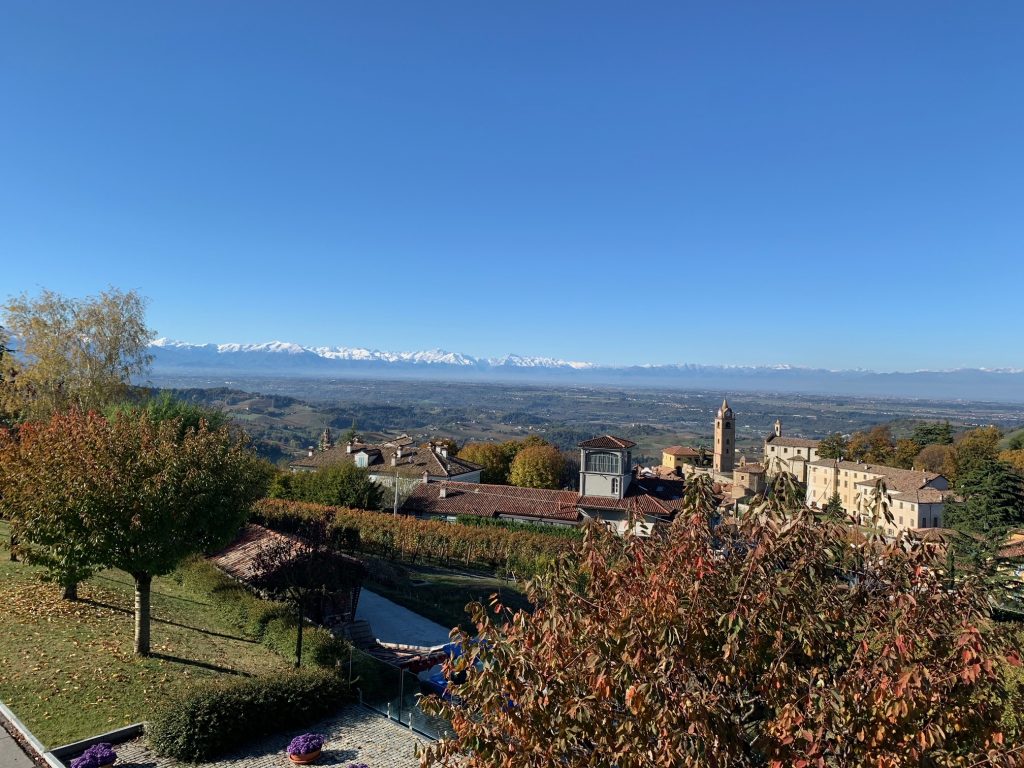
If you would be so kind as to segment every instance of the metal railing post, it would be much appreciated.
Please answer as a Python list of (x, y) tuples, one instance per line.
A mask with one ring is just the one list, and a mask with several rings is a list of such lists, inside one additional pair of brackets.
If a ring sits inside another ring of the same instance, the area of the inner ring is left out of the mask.
[(404, 681), (405, 673), (403, 669), (399, 668), (400, 680), (399, 712), (398, 722), (402, 723), (402, 713), (404, 706)]

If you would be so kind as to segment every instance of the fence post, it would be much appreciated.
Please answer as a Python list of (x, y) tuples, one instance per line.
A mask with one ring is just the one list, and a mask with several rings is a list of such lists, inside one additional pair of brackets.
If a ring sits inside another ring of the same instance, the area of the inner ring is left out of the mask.
[[(399, 668), (400, 680), (400, 690), (398, 719), (399, 723), (402, 723), (402, 713), (404, 706), (404, 682), (405, 672), (403, 668)], [(411, 722), (411, 716), (410, 718), (410, 724)]]

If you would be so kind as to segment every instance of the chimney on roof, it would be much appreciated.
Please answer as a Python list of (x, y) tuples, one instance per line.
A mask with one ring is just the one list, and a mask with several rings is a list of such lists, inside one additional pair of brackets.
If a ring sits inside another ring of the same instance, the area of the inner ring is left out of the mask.
[(400, 445), (397, 449), (396, 454), (397, 458), (400, 459), (402, 458), (402, 448)]
[(429, 483), (429, 472), (426, 470), (424, 470), (422, 477), (424, 483)]
[(446, 485), (442, 484), (439, 489), (439, 499), (445, 499), (447, 490)]
[(353, 446), (351, 439), (346, 445), (346, 453), (351, 455)]
[(311, 446), (308, 450), (308, 457), (312, 457), (314, 455), (314, 451), (312, 447)]
[(396, 456), (392, 456), (391, 461), (391, 466), (393, 467), (397, 466), (397, 458)]
[(446, 459), (448, 456), (448, 450), (446, 446), (441, 446), (440, 451), (441, 456)]

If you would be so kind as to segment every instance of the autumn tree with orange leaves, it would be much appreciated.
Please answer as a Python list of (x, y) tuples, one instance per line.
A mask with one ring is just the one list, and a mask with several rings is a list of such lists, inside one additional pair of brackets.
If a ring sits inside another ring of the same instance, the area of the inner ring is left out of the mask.
[(682, 516), (651, 538), (618, 537), (592, 524), (579, 550), (563, 556), (549, 573), (528, 585), (536, 611), (512, 613), (499, 605), (473, 607), (478, 639), (462, 636), (464, 654), (449, 665), (451, 700), (430, 699), (424, 708), (450, 719), (455, 736), (428, 747), (421, 757), (422, 765), (503, 768), (614, 766), (618, 768), (790, 766), (1020, 766), (1021, 748), (1010, 745), (998, 723), (1010, 705), (1003, 673), (1006, 664), (1019, 664), (1017, 652), (988, 618), (982, 587), (966, 579), (950, 592), (935, 568), (943, 554), (934, 544), (859, 536), (844, 522), (814, 516), (773, 489), (739, 520), (714, 516), (714, 497), (702, 479), (691, 483)]
[(210, 429), (204, 420), (196, 427), (183, 429), (180, 418), (154, 422), (147, 410), (122, 411), (109, 420), (98, 414), (72, 411), (54, 413), (48, 421), (22, 423), (17, 429), (0, 431), (0, 508), (18, 539), (18, 549), (28, 560), (44, 566), (51, 579), (62, 586), (65, 598), (76, 599), (76, 585), (101, 567), (117, 567), (132, 575), (135, 583), (135, 652), (143, 656), (150, 653), (150, 593), (152, 577), (169, 574), (185, 557), (225, 545), (245, 521), (251, 504), (259, 497), (263, 482), (255, 456), (247, 449), (245, 439), (228, 428)]

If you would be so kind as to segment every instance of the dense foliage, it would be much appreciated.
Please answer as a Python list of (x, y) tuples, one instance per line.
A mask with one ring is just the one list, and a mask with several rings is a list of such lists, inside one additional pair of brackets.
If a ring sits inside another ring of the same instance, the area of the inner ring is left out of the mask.
[(567, 545), (562, 537), (544, 532), (527, 532), (496, 527), (471, 527), (434, 520), (422, 520), (411, 517), (264, 498), (254, 506), (253, 520), (269, 527), (287, 532), (300, 532), (310, 520), (324, 520), (337, 547), (348, 548), (345, 542), (357, 542), (359, 550), (388, 559), (416, 562), (428, 561), (448, 566), (458, 564), (485, 568), (500, 574), (511, 574), (525, 578), (543, 571)]
[(565, 459), (556, 447), (549, 445), (532, 445), (524, 448), (517, 453), (511, 465), (509, 473), (509, 484), (521, 487), (556, 489), (561, 487)]
[(633, 768), (664, 766), (927, 766), (1017, 765), (999, 723), (1012, 705), (1003, 674), (1006, 663), (1017, 664), (1017, 655), (986, 617), (986, 599), (977, 584), (967, 577), (950, 591), (935, 567), (943, 555), (935, 545), (852, 536), (848, 525), (798, 509), (786, 513), (782, 494), (759, 501), (750, 515), (715, 526), (711, 507), (688, 493), (686, 513), (666, 531), (651, 538), (618, 538), (593, 525), (576, 553), (559, 558), (556, 567), (531, 582), (528, 594), (537, 608), (532, 614), (473, 606), (478, 639), (463, 638), (464, 655), (450, 666), (451, 701), (431, 700), (426, 708), (450, 718), (457, 737), (429, 748), (423, 763), (506, 768), (549, 765)]
[(999, 541), (1012, 529), (1024, 525), (1024, 476), (1013, 467), (1000, 461), (989, 460), (973, 464), (970, 469), (959, 476), (957, 487), (958, 493), (956, 498), (947, 502), (945, 514), (945, 525), (967, 533), (975, 533)]
[(342, 463), (325, 467), (317, 471), (296, 473), (280, 472), (273, 480), (269, 492), (271, 498), (364, 509), (379, 509), (382, 503), (383, 493), (381, 486), (369, 478), (368, 471), (348, 463)]
[(159, 394), (146, 397), (139, 402), (127, 401), (113, 404), (104, 409), (104, 415), (113, 420), (119, 416), (144, 413), (152, 422), (177, 421), (180, 438), (189, 430), (197, 430), (205, 423), (206, 428), (214, 431), (226, 426), (230, 422), (223, 411), (175, 398), (170, 392), (164, 391)]
[(211, 431), (203, 424), (182, 434), (178, 420), (154, 422), (143, 411), (122, 412), (110, 421), (97, 414), (72, 411), (54, 414), (47, 423), (23, 423), (16, 432), (0, 433), (0, 486), (3, 490), (2, 504), (20, 548), (30, 559), (43, 565), (73, 598), (75, 584), (97, 567), (117, 567), (133, 575), (136, 586), (136, 652), (149, 653), (149, 592), (152, 576), (167, 574), (191, 554), (222, 546), (236, 533), (260, 491), (260, 477), (255, 468), (255, 457), (246, 449), (244, 439), (224, 428)]
[(348, 683), (332, 672), (318, 670), (296, 672), (246, 680), (203, 685), (182, 697), (168, 701), (146, 728), (151, 747), (160, 755), (191, 762), (207, 761), (263, 735), (309, 724), (334, 711), (352, 698)]
[(73, 299), (46, 289), (34, 297), (25, 294), (9, 299), (2, 308), (8, 332), (18, 339), (18, 359), (0, 383), (0, 400), (8, 410), (28, 419), (44, 419), (56, 411), (77, 408), (81, 410), (99, 409), (123, 397), (132, 378), (143, 373), (152, 361), (147, 346), (154, 333), (145, 324), (145, 299), (134, 291), (124, 292), (111, 288), (84, 299)]
[(467, 514), (457, 516), (456, 520), (458, 524), (477, 527), (498, 528), (515, 531), (539, 533), (545, 535), (574, 540), (581, 540), (583, 536), (582, 528), (576, 527), (549, 525), (534, 523), (526, 523), (509, 520), (483, 517), (476, 515)]

